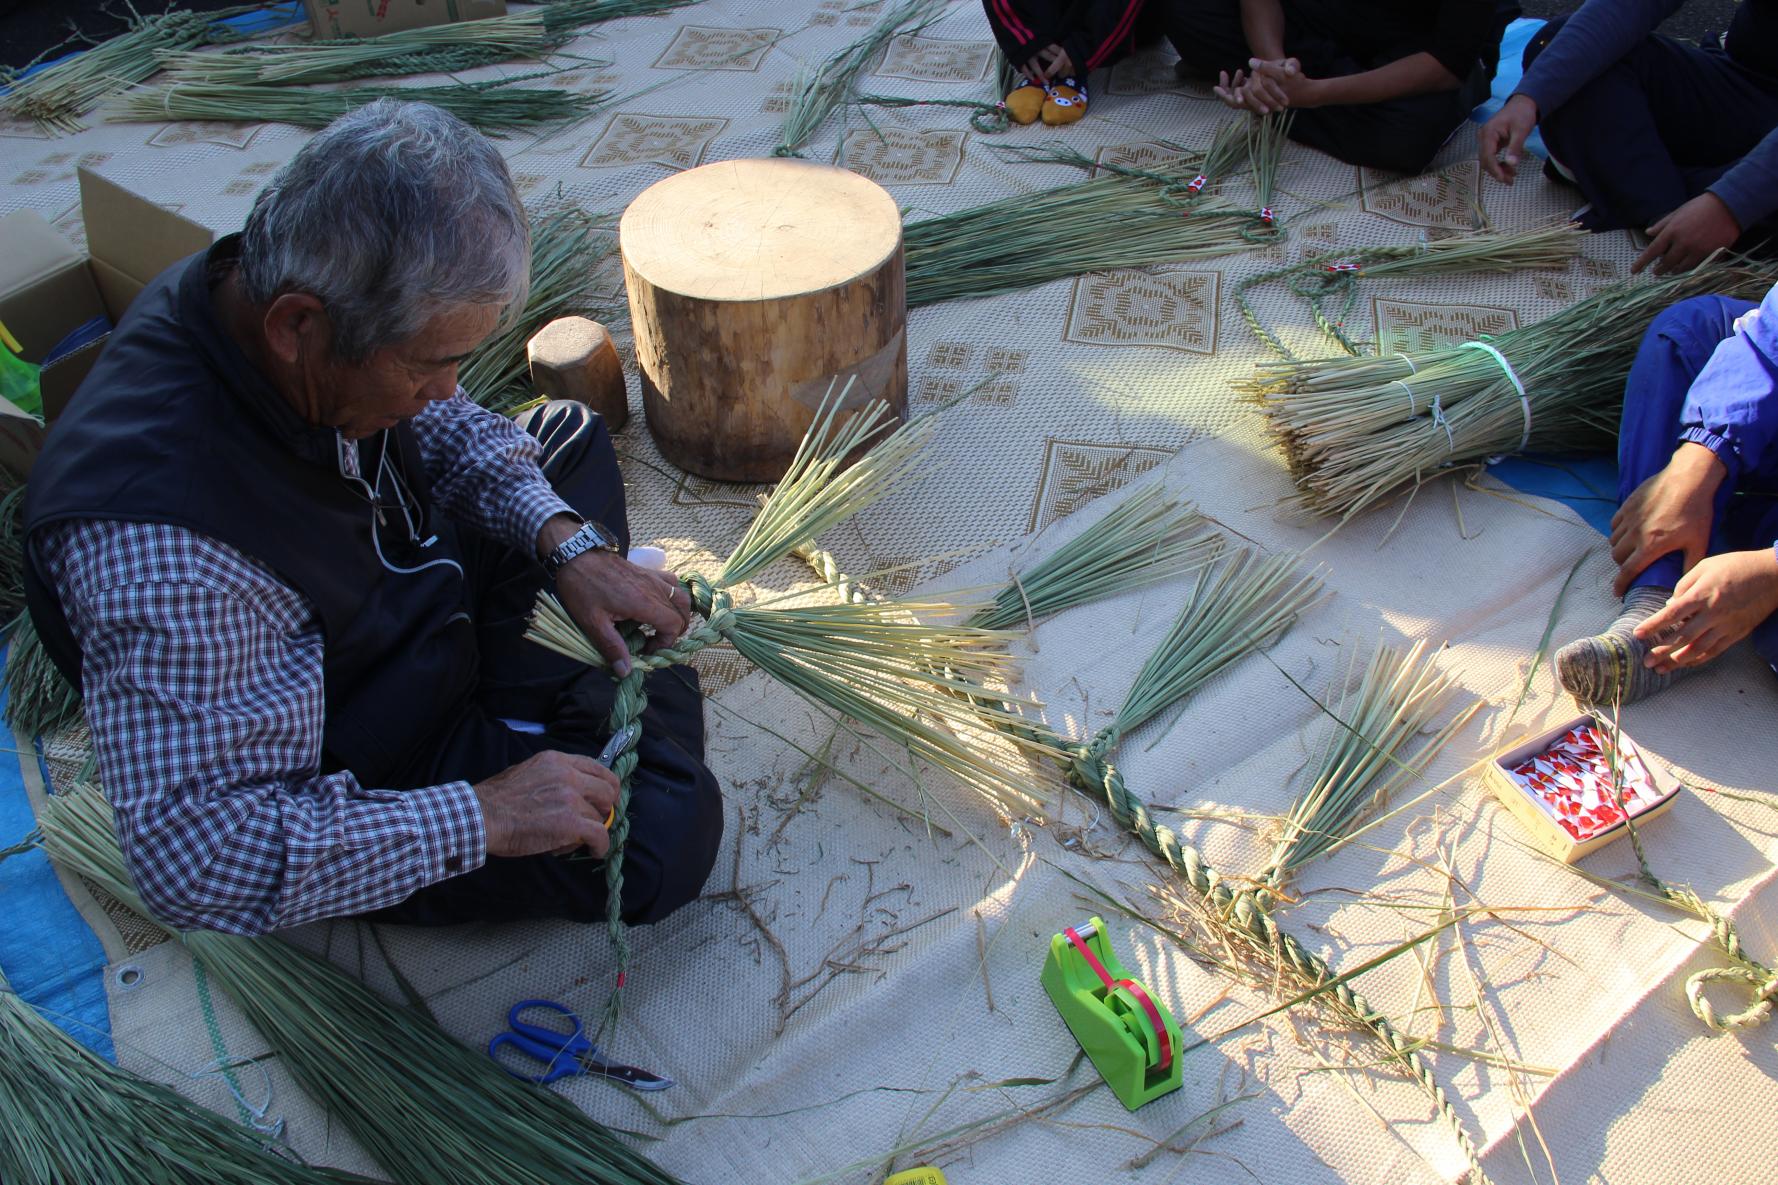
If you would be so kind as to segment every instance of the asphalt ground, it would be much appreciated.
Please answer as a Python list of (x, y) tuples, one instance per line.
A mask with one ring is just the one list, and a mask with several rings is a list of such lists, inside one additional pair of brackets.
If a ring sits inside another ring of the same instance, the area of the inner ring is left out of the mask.
[[(67, 3), (62, 0), (0, 0), (0, 64), (18, 69), (46, 53), (55, 56), (126, 29), (130, 9), (127, 0)], [(1661, 27), (1667, 34), (1699, 40), (1716, 37), (1726, 28), (1734, 10), (1735, 0), (1692, 0)], [(186, 0), (174, 6), (154, 0), (139, 0), (135, 8), (142, 13), (158, 12), (170, 7), (210, 11), (236, 6), (241, 0)], [(1526, 15), (1545, 18), (1575, 11), (1580, 0), (1520, 0)], [(1180, 2), (1184, 0), (1149, 0), (1153, 3)]]

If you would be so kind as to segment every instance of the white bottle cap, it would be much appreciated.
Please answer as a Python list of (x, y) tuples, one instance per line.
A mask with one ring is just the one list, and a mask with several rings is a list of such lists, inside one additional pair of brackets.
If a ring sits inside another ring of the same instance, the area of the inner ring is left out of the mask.
[(665, 570), (667, 566), (665, 552), (660, 547), (646, 546), (633, 546), (626, 555), (629, 562), (645, 569), (658, 570)]

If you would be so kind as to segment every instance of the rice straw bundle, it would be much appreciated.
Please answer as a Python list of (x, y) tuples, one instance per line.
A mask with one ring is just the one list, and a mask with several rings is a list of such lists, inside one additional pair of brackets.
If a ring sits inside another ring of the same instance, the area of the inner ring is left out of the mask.
[(993, 605), (971, 616), (966, 624), (983, 629), (1009, 629), (1118, 592), (1128, 591), (1187, 574), (1213, 561), (1221, 549), (1221, 537), (1209, 529), (1207, 520), (1189, 506), (1166, 498), (1157, 485), (1149, 487), (1123, 501), (1116, 509), (1022, 573), (997, 595)]
[(524, 307), (471, 353), (459, 370), (459, 384), (473, 401), (507, 415), (535, 397), (528, 384), (527, 342), (552, 319), (583, 313), (610, 325), (627, 312), (619, 278), (611, 269), (614, 241), (608, 219), (593, 216), (573, 207), (532, 216), (530, 283)]
[[(999, 294), (1072, 275), (1115, 268), (1133, 268), (1230, 253), (1251, 247), (1241, 232), (1253, 215), (1218, 197), (1207, 198), (1187, 212), (1168, 199), (1163, 181), (1114, 174), (1036, 193), (1012, 197), (912, 224), (904, 230), (907, 302), (910, 308), (943, 300)], [(1161, 175), (1189, 179), (1185, 165), (1155, 170)]]
[(125, 96), (107, 113), (110, 119), (122, 122), (183, 120), (241, 122), (277, 122), (312, 128), (322, 127), (350, 111), (381, 98), (430, 103), (450, 112), (483, 132), (493, 133), (558, 124), (584, 117), (597, 107), (605, 96), (550, 88), (528, 88), (511, 84), (548, 75), (533, 74), (478, 83), (417, 87), (368, 86), (329, 90), (263, 85), (176, 84), (140, 89)]
[(205, 13), (177, 10), (146, 17), (135, 14), (132, 29), (78, 54), (13, 82), (0, 101), (0, 111), (18, 118), (35, 120), (46, 132), (69, 133), (81, 130), (80, 118), (107, 98), (153, 75), (162, 68), (160, 54), (191, 49), (206, 42), (229, 37), (216, 21), (254, 10), (256, 5)]
[(1328, 709), (1335, 723), (1320, 757), (1314, 781), (1296, 800), (1285, 820), (1285, 828), (1260, 879), (1271, 894), (1279, 891), (1298, 869), (1338, 846), (1365, 815), (1415, 778), (1480, 707), (1479, 701), (1457, 714), (1406, 759), (1398, 756), (1417, 735), (1423, 734), (1444, 711), (1458, 685), (1439, 670), (1424, 640), (1404, 650), (1379, 644), (1355, 687), (1352, 676), (1359, 660), (1355, 650), (1341, 690)]
[(790, 106), (781, 123), (778, 146), (774, 150), (774, 156), (795, 156), (826, 118), (853, 95), (857, 79), (889, 42), (898, 35), (914, 32), (937, 19), (948, 5), (948, 0), (903, 0), (885, 12), (861, 39), (846, 46), (819, 62), (805, 64), (793, 78)]
[(11, 1185), (130, 1182), (157, 1185), (329, 1185), (370, 1184), (369, 1179), (337, 1171), (311, 1168), (272, 1151), (251, 1133), (161, 1085), (121, 1070), (89, 1051), (23, 1001), (0, 974), (0, 1119), (6, 1134), (0, 1142), (0, 1179)]
[(48, 655), (28, 613), (20, 611), (11, 625), (3, 677), (7, 693), (6, 724), (25, 737), (54, 734), (80, 719), (83, 705), (79, 691), (70, 685)]
[(1350, 516), (1399, 489), (1415, 486), (1446, 469), (1528, 449), (1580, 450), (1609, 443), (1617, 428), (1626, 376), (1645, 330), (1655, 315), (1679, 299), (1709, 291), (1760, 297), (1778, 276), (1778, 268), (1718, 263), (1650, 283), (1615, 285), (1539, 322), (1478, 342), (1466, 342), (1418, 354), (1262, 363), (1253, 378), (1236, 386), (1261, 405), (1271, 433), (1285, 454), (1301, 502), (1314, 513)]
[(1272, 115), (1249, 117), (1246, 129), (1246, 149), (1258, 204), (1260, 226), (1255, 231), (1269, 237), (1278, 233), (1277, 220), (1272, 208), (1278, 170), (1295, 112), (1287, 111)]
[[(494, 1176), (505, 1185), (559, 1185), (569, 1181), (621, 1185), (674, 1185), (675, 1179), (561, 1097), (510, 1076), (480, 1050), (460, 1043), (411, 1008), (391, 1005), (323, 959), (316, 959), (275, 938), (249, 938), (207, 931), (175, 934), (239, 1005), (304, 1091), (328, 1110), (399, 1185), (482, 1185)], [(150, 917), (133, 891), (113, 830), (110, 808), (96, 789), (51, 797), (40, 818), (46, 848), (57, 862), (90, 880), (145, 918)]]
[[(10, 623), (24, 608), (25, 545), (20, 523), (27, 486), (0, 467), (0, 487), (7, 490), (0, 499), (0, 622)], [(0, 632), (11, 627), (0, 625)]]
[(547, 30), (543, 16), (532, 12), (406, 29), (370, 37), (323, 40), (287, 45), (246, 47), (219, 54), (188, 51), (162, 52), (161, 60), (176, 82), (212, 85), (290, 85), (348, 81), (359, 78), (452, 72), (520, 58), (540, 59), (567, 40), (567, 33)]
[[(1346, 335), (1345, 328), (1357, 305), (1359, 280), (1377, 276), (1413, 277), (1466, 273), (1503, 274), (1519, 270), (1564, 269), (1579, 257), (1583, 229), (1568, 220), (1511, 232), (1486, 232), (1432, 241), (1331, 252), (1246, 279), (1236, 288), (1236, 300), (1252, 332), (1266, 345), (1286, 359), (1293, 356), (1262, 322), (1248, 300), (1248, 292), (1263, 284), (1285, 281), (1293, 292), (1309, 302), (1316, 325), (1351, 354), (1365, 352)], [(1327, 308), (1338, 299), (1340, 308), (1331, 314)]]
[(656, 14), (698, 2), (698, 0), (543, 0), (542, 17), (546, 27), (552, 33), (574, 30), (588, 25), (621, 18)]

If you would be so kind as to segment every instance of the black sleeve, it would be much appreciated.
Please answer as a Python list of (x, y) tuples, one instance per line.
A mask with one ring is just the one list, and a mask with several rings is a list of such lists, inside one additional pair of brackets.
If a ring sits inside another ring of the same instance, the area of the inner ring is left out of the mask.
[(1431, 34), (1422, 50), (1431, 54), (1460, 82), (1467, 78), (1480, 62), (1497, 60), (1497, 40), (1501, 23), (1498, 5), (1492, 0), (1437, 0), (1437, 11)]

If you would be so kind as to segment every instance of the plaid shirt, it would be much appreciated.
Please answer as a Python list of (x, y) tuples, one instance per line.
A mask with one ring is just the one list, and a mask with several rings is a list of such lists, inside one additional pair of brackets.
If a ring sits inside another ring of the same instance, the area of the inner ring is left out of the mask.
[[(487, 853), (482, 814), (471, 786), (460, 781), (401, 793), (362, 786), (348, 770), (319, 777), (325, 711), (322, 624), (307, 599), (254, 559), (207, 536), (165, 524), (79, 520), (53, 526), (36, 546), (82, 650), (82, 688), (101, 777), (115, 809), (119, 841), (142, 898), (161, 919), (179, 928), (258, 933), (326, 917), (357, 914), (400, 901), (426, 885), (481, 866)], [(431, 405), (412, 422), (438, 507), (455, 520), (529, 552), (547, 518), (568, 510), (537, 467), (541, 446), (510, 421), (479, 408), (460, 392), (453, 399)]]

